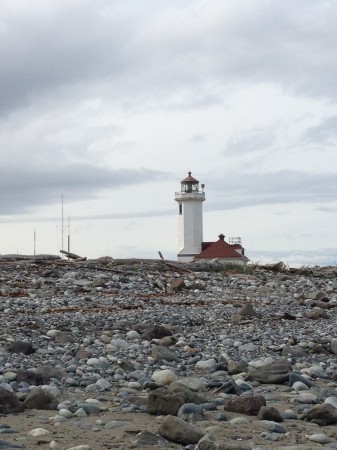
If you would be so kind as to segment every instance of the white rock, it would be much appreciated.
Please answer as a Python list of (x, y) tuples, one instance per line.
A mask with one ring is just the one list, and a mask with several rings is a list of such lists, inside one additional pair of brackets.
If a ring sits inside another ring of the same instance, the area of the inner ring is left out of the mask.
[(113, 385), (106, 379), (102, 378), (96, 381), (97, 386), (98, 384), (101, 388), (108, 389)]
[(216, 360), (214, 358), (210, 358), (212, 359), (198, 361), (195, 366), (196, 369), (203, 370), (209, 370), (213, 368), (216, 364)]
[(173, 381), (177, 381), (178, 379), (177, 375), (171, 370), (167, 369), (163, 370), (156, 370), (153, 374), (151, 379), (157, 383), (164, 385), (168, 385), (172, 383)]
[(324, 403), (326, 403), (330, 404), (336, 408), (337, 408), (337, 396), (330, 396), (325, 399)]
[(56, 397), (60, 395), (60, 391), (57, 386), (53, 385), (42, 385), (41, 388), (42, 389), (47, 392)]
[(67, 419), (69, 419), (73, 417), (73, 413), (70, 410), (63, 408), (59, 410), (59, 415), (66, 418)]
[(91, 449), (93, 448), (88, 445), (80, 445), (78, 446), (65, 449), (68, 450), (93, 450)]
[(127, 336), (128, 339), (136, 339), (140, 337), (140, 335), (137, 331), (133, 330), (132, 330), (128, 332), (126, 336)]
[(90, 358), (87, 360), (87, 364), (91, 366), (96, 366), (100, 364), (100, 362), (98, 358)]
[(129, 345), (130, 344), (126, 341), (122, 339), (111, 339), (110, 344), (112, 346), (116, 348), (127, 348)]
[(248, 423), (250, 421), (246, 418), (241, 416), (240, 417), (236, 417), (230, 420), (230, 424), (233, 425), (239, 425)]
[(50, 433), (50, 431), (46, 429), (42, 428), (37, 428), (33, 429), (28, 433), (30, 436), (37, 437), (45, 435)]
[(300, 381), (296, 381), (292, 386), (292, 387), (296, 392), (300, 391), (309, 390), (309, 387), (307, 385)]
[(317, 433), (315, 434), (305, 436), (311, 441), (321, 444), (327, 444), (333, 441), (326, 435), (322, 433)]
[(54, 329), (49, 330), (46, 334), (48, 337), (52, 337), (53, 338), (58, 334), (60, 333), (60, 330)]

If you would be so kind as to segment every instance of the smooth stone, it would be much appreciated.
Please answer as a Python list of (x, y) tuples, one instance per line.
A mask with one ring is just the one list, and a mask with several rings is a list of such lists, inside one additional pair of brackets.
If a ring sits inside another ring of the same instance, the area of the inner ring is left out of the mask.
[(300, 381), (295, 382), (292, 386), (293, 388), (296, 392), (308, 390), (310, 388), (307, 385)]
[(266, 406), (266, 400), (264, 396), (260, 395), (249, 396), (247, 395), (241, 395), (241, 396), (231, 399), (224, 405), (224, 410), (227, 411), (233, 412), (250, 415), (258, 415), (259, 410), (262, 406)]
[(241, 417), (236, 417), (230, 420), (229, 423), (232, 425), (240, 425), (244, 424), (249, 423), (249, 420), (247, 418), (240, 416)]
[(332, 425), (337, 424), (337, 410), (333, 405), (326, 403), (314, 406), (304, 413), (298, 418), (301, 420), (306, 420), (308, 421), (317, 420), (327, 425)]
[(331, 439), (326, 435), (322, 433), (315, 433), (317, 434), (308, 435), (307, 437), (309, 440), (323, 445), (332, 442), (332, 439)]
[(173, 384), (169, 387), (171, 388), (178, 385), (178, 384), (183, 385), (190, 389), (190, 390), (198, 392), (201, 391), (205, 391), (206, 389), (205, 383), (199, 378), (189, 377), (185, 377), (187, 378), (182, 378), (172, 383)]
[(247, 378), (246, 376), (247, 381), (257, 381), (261, 383), (270, 384), (282, 384), (288, 380), (291, 372), (291, 365), (288, 360), (280, 359), (270, 363), (257, 367), (249, 367), (248, 373)]
[(261, 406), (257, 416), (259, 420), (266, 420), (276, 422), (283, 422), (283, 419), (280, 413), (276, 408), (272, 407), (265, 406)]
[(153, 448), (159, 447), (163, 447), (167, 448), (168, 446), (168, 441), (160, 436), (149, 431), (145, 430), (144, 430), (137, 434), (137, 435), (133, 442), (133, 447), (140, 447), (153, 446)]
[(172, 370), (168, 369), (163, 369), (165, 370), (156, 370), (153, 374), (151, 378), (153, 381), (162, 385), (168, 385), (175, 381), (179, 380), (177, 376)]
[(23, 405), (19, 400), (16, 394), (5, 389), (1, 387), (0, 388), (0, 413), (3, 414), (10, 414), (19, 413), (23, 411)]
[(212, 359), (198, 361), (195, 366), (195, 369), (198, 370), (210, 370), (215, 367), (217, 363), (215, 359), (214, 358), (210, 358)]
[(88, 415), (83, 408), (78, 408), (74, 413), (73, 415), (76, 417), (87, 417)]
[(149, 393), (147, 403), (148, 413), (152, 415), (169, 415), (176, 416), (179, 410), (184, 403), (185, 405), (185, 397), (183, 393), (174, 393), (162, 392), (158, 389)]
[(116, 421), (111, 421), (107, 422), (104, 426), (104, 428), (109, 429), (113, 429), (118, 428), (125, 427), (130, 425), (130, 422), (124, 421), (120, 421), (114, 420)]
[(298, 395), (293, 399), (297, 401), (296, 402), (304, 404), (315, 404), (319, 403), (319, 399), (318, 396), (312, 393), (308, 392), (309, 393), (303, 393)]
[(133, 330), (132, 330), (128, 332), (126, 336), (129, 339), (137, 339), (141, 336), (140, 335), (137, 331)]
[(62, 407), (59, 411), (59, 415), (66, 418), (67, 419), (69, 419), (73, 417), (73, 413), (67, 409), (63, 408)]
[(204, 408), (200, 405), (199, 405), (192, 403), (185, 403), (185, 404), (181, 406), (178, 412), (178, 417), (191, 414), (197, 414), (203, 416), (204, 414)]
[(51, 410), (57, 409), (58, 401), (56, 397), (49, 392), (40, 388), (35, 388), (29, 392), (23, 403), (24, 408), (30, 409)]
[(292, 386), (293, 386), (293, 384), (297, 382), (301, 382), (303, 383), (310, 388), (314, 386), (314, 383), (302, 375), (300, 375), (296, 373), (291, 373), (289, 376), (289, 385)]
[(170, 350), (166, 347), (164, 346), (160, 346), (154, 345), (151, 350), (151, 354), (153, 358), (155, 361), (160, 360), (165, 360), (169, 362), (178, 362), (179, 358)]
[(33, 429), (28, 433), (30, 436), (37, 437), (45, 435), (50, 433), (50, 431), (46, 429), (42, 428), (37, 428)]
[(282, 418), (285, 420), (297, 420), (297, 414), (292, 410), (288, 409), (281, 413)]
[(193, 444), (197, 444), (199, 440), (203, 437), (205, 433), (204, 433), (193, 424), (187, 423), (180, 419), (176, 417), (170, 415), (165, 417), (159, 428), (159, 434), (166, 439), (184, 445)]
[(65, 449), (67, 450), (92, 450), (92, 447), (86, 444), (82, 444), (84, 445), (80, 445), (73, 447)]
[(278, 423), (271, 421), (266, 421), (266, 423), (268, 431), (274, 432), (277, 433), (284, 434), (287, 432), (285, 428)]
[(305, 369), (303, 369), (303, 373), (305, 373), (314, 378), (320, 378), (324, 379), (328, 378), (328, 376), (321, 366), (313, 366)]
[(336, 408), (337, 408), (337, 396), (329, 396), (331, 397), (327, 397), (324, 401), (324, 403), (330, 404)]
[(98, 380), (97, 379), (96, 383), (98, 386), (105, 390), (111, 389), (112, 385), (107, 379), (102, 378)]

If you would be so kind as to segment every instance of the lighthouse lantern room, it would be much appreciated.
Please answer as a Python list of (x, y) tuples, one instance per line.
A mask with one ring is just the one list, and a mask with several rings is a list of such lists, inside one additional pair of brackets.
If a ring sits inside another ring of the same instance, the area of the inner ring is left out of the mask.
[(178, 203), (178, 261), (187, 262), (192, 261), (194, 257), (200, 253), (202, 249), (203, 233), (202, 202), (205, 201), (204, 185), (201, 185), (201, 191), (199, 188), (199, 181), (192, 177), (191, 172), (188, 172), (188, 176), (181, 181), (181, 191), (175, 193), (175, 199)]

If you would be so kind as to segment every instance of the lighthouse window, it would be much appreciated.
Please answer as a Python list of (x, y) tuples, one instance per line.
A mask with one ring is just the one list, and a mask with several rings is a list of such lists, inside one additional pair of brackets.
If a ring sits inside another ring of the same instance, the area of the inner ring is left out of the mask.
[(179, 215), (182, 215), (182, 203), (179, 203)]

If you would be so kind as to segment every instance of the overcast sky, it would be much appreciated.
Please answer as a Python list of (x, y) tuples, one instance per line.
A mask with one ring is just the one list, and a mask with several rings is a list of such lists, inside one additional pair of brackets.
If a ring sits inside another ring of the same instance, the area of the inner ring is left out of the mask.
[(337, 150), (337, 2), (330, 0), (47, 0), (0, 0), (0, 253), (33, 253), (35, 232), (36, 252), (58, 254), (62, 243), (61, 220), (61, 199), (63, 195), (64, 242), (70, 232), (71, 251), (84, 256), (142, 257), (157, 258), (159, 249), (166, 258), (176, 258), (178, 206), (173, 197), (188, 171), (206, 185), (204, 209), (204, 241), (216, 240), (218, 235), (241, 236), (248, 257), (255, 262), (283, 260), (291, 265), (337, 264)]

